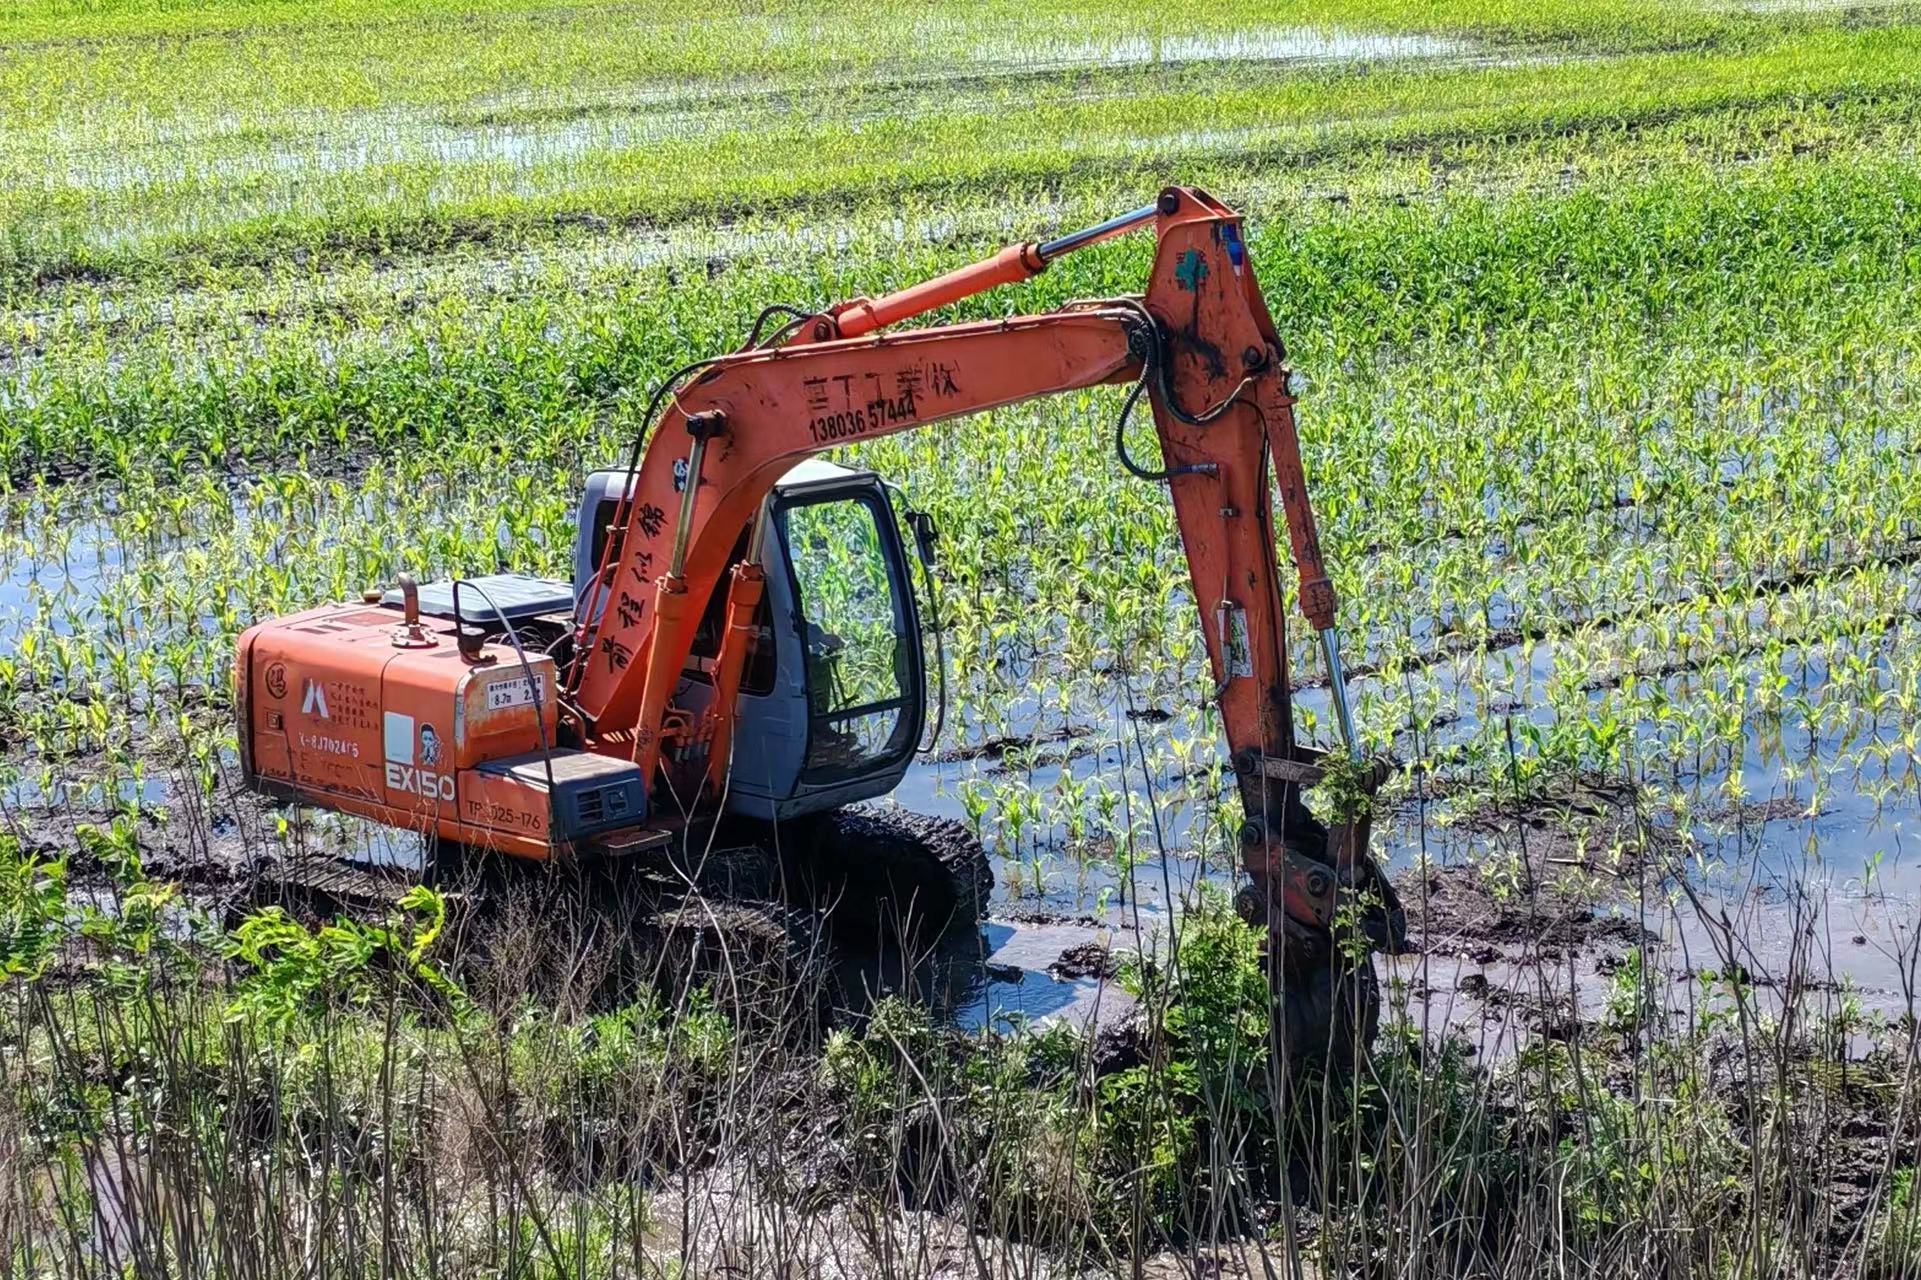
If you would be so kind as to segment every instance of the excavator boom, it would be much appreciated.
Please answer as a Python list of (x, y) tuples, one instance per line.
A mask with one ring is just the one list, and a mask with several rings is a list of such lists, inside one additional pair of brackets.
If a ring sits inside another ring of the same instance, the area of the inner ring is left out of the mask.
[[(1280, 493), (1303, 613), (1323, 639), (1344, 746), (1356, 749), (1339, 661), (1335, 594), (1325, 571), (1301, 460), (1284, 352), (1256, 280), (1238, 215), (1197, 189), (1168, 188), (1155, 204), (1059, 240), (1010, 247), (991, 258), (878, 300), (856, 299), (804, 320), (788, 342), (705, 361), (677, 392), (653, 431), (598, 574), (610, 606), (583, 621), (568, 685), (595, 735), (621, 741), (648, 777), (674, 738), (714, 737), (671, 705), (700, 618), (715, 590), (756, 590), (732, 570), (741, 535), (786, 467), (817, 452), (1023, 401), (1106, 383), (1140, 380), (1159, 435), (1163, 468), (1136, 473), (1169, 485), (1220, 710), (1246, 809), (1245, 856), (1258, 884), (1291, 901), (1290, 916), (1322, 926), (1332, 919), (1335, 883), (1312, 868), (1288, 867), (1288, 846), (1320, 853), (1326, 837), (1300, 802), (1301, 786), (1318, 776), (1317, 756), (1294, 741), (1284, 614), (1270, 491)], [(910, 330), (886, 328), (982, 291), (1035, 276), (1059, 255), (1152, 224), (1156, 238), (1154, 264), (1143, 296), (1087, 302), (1044, 314)], [(1333, 841), (1340, 877), (1351, 882), (1363, 835)], [(724, 649), (718, 677), (727, 682), (740, 653)]]

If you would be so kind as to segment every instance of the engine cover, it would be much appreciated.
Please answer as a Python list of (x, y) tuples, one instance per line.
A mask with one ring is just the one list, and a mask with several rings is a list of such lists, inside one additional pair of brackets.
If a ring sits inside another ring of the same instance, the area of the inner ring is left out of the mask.
[[(461, 654), (451, 622), (428, 618), (409, 628), (398, 609), (365, 604), (328, 606), (257, 625), (242, 635), (237, 650), (236, 688), (242, 763), (250, 785), (281, 798), (322, 805), (473, 846), (540, 859), (586, 835), (635, 825), (646, 815), (641, 780), (633, 764), (608, 757), (587, 768), (562, 761), (579, 753), (554, 751), (558, 673), (552, 658), (530, 651), (524, 658), (509, 644), (484, 643), (473, 658)], [(548, 795), (549, 757), (559, 797)]]

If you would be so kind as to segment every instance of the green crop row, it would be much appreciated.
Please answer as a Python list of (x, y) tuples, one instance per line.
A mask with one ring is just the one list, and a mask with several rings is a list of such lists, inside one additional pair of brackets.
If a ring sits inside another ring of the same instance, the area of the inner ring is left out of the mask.
[[(1660, 389), (1679, 400), (1784, 360), (1849, 365), (1898, 348), (1911, 323), (1921, 171), (1901, 164), (1789, 161), (1734, 182), (1714, 175), (1525, 200), (1466, 196), (1346, 214), (1331, 206), (1272, 210), (1252, 227), (1253, 254), (1309, 394), (1308, 430), (1332, 420), (1360, 425), (1394, 401), (1393, 418), (1440, 413), (1459, 379), (1425, 377), (1426, 361), (1481, 360), (1475, 395), (1535, 400), (1514, 408), (1544, 415), (1560, 403), (1624, 431), (1647, 408), (1668, 347), (1686, 351), (1694, 384)], [(20, 348), (33, 351), (7, 387), (0, 457), (15, 476), (64, 465), (114, 476), (271, 465), (311, 452), (327, 456), (433, 449), (450, 440), (487, 437), (529, 458), (610, 450), (635, 424), (633, 399), (670, 368), (733, 343), (759, 306), (778, 299), (806, 305), (897, 286), (954, 264), (952, 249), (899, 242), (876, 227), (824, 262), (746, 252), (689, 276), (686, 260), (603, 268), (592, 290), (567, 292), (568, 262), (537, 272), (496, 297), (457, 292), (432, 302), (367, 298), (285, 316), (252, 308), (245, 290), (186, 320), (190, 298), (121, 301), (110, 294), (8, 319)], [(979, 298), (959, 314), (1046, 309), (1070, 298), (1138, 289), (1149, 246), (1134, 240), (1065, 261), (1033, 284)], [(1393, 438), (1339, 426), (1324, 433), (1332, 447), (1370, 455)], [(1549, 358), (1574, 373), (1527, 378), (1529, 364)], [(1580, 376), (1581, 366), (1624, 370), (1618, 382)], [(1328, 474), (1365, 474), (1334, 455)]]
[[(1915, 335), (1913, 228), (1921, 171), (1801, 160), (1722, 180), (1380, 207), (1257, 230), (1253, 257), (1295, 342), (1309, 470), (1358, 668), (1361, 723), (1375, 744), (1413, 750), (1465, 780), (1500, 775), (1515, 711), (1528, 770), (1610, 769), (1626, 750), (1679, 785), (1718, 778), (1766, 739), (1826, 743), (1815, 787), (1853, 786), (1864, 771), (1910, 787), (1901, 724), (1917, 681), (1911, 564), (1921, 532), (1915, 405), (1904, 384)], [(253, 618), (353, 594), (406, 568), (424, 575), (506, 568), (564, 575), (579, 481), (639, 426), (632, 396), (670, 363), (726, 345), (751, 298), (824, 296), (868, 283), (798, 275), (754, 263), (668, 289), (659, 278), (568, 313), (534, 296), (442, 311), (409, 339), (295, 325), (212, 359), (180, 352), (97, 366), (125, 414), (97, 435), (119, 451), (84, 456), (119, 476), (119, 497), (86, 523), (90, 490), (43, 490), (6, 537), (17, 558), (38, 567), (22, 593), (4, 700), (28, 740), (48, 744), (38, 792), (59, 790), (63, 759), (106, 759), (138, 791), (156, 719), (204, 771), (197, 786), (219, 783), (225, 672), (234, 632)], [(949, 531), (944, 588), (958, 740), (1110, 724), (1122, 704), (1176, 713), (1141, 764), (1044, 771), (958, 778), (966, 805), (1009, 852), (1034, 853), (1061, 837), (1125, 848), (1119, 796), (1149, 777), (1185, 779), (1164, 797), (1188, 809), (1196, 843), (1220, 848), (1234, 816), (1224, 809), (1189, 589), (1164, 493), (1128, 479), (1108, 456), (1118, 393), (1100, 391), (864, 445), (857, 457), (894, 478)], [(1065, 262), (1030, 289), (1038, 304), (1121, 288), (1143, 271), (1145, 244), (1121, 244)], [(38, 421), (76, 381), (52, 357), (20, 422)], [(945, 249), (872, 265), (884, 284), (947, 266)], [(205, 472), (209, 461), (253, 461), (265, 474), (230, 483)], [(303, 453), (342, 470), (335, 479), (286, 466)], [(1303, 677), (1319, 669), (1304, 635), (1293, 655)], [(1304, 727), (1326, 737), (1306, 694)]]
[[(1463, 35), (1575, 36), (1615, 39), (1693, 39), (1765, 25), (1833, 24), (1845, 17), (1811, 4), (1803, 9), (1626, 0), (1582, 4), (1567, 0), (1424, 0), (1316, 0), (1284, 8), (1236, 0), (1205, 7), (1121, 8), (1075, 0), (1039, 8), (1006, 0), (967, 0), (935, 7), (885, 0), (854, 9), (820, 0), (710, 5), (694, 23), (676, 6), (645, 0), (572, 9), (543, 0), (318, 0), (10, 0), (0, 7), (0, 40), (61, 47), (122, 40), (136, 48), (157, 38), (198, 43), (221, 34), (227, 44), (287, 49), (290, 61), (322, 68), (338, 62), (383, 65), (425, 64), (454, 79), (451, 85), (430, 75), (400, 90), (434, 102), (489, 75), (538, 69), (543, 85), (557, 68), (606, 80), (782, 71), (802, 77), (877, 65), (942, 66), (1002, 53), (1037, 37), (1054, 46), (1070, 31), (1094, 48), (1280, 25)], [(625, 49), (630, 68), (613, 68), (585, 54)], [(525, 48), (529, 32), (539, 32), (541, 48)]]
[[(1727, 46), (1597, 56), (1498, 50), (1486, 57), (1385, 60), (1378, 65), (1209, 62), (1172, 76), (1157, 65), (1093, 74), (1079, 71), (961, 85), (884, 75), (873, 83), (744, 96), (729, 87), (678, 100), (602, 101), (494, 120), (347, 103), (273, 108), (250, 99), (253, 70), (181, 73), (238, 108), (167, 94), (165, 104), (111, 94), (95, 109), (85, 107), (86, 90), (52, 87), (28, 57), (13, 92), (0, 81), (0, 117), (15, 122), (0, 144), (0, 277), (17, 289), (36, 281), (152, 270), (182, 259), (227, 266), (398, 253), (527, 236), (579, 219), (665, 226), (690, 218), (735, 218), (791, 207), (817, 218), (917, 197), (1071, 185), (1096, 174), (1151, 187), (1169, 174), (1229, 163), (1269, 170), (1473, 139), (1524, 139), (1583, 129), (1630, 128), (1728, 110), (1910, 97), (1921, 58), (1910, 27), (1805, 31)], [(82, 100), (58, 112), (41, 93)]]

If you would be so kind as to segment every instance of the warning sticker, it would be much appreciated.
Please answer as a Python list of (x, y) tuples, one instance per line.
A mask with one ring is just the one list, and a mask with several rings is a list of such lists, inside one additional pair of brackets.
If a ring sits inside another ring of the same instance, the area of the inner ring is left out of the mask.
[(545, 700), (544, 675), (536, 672), (531, 678), (521, 675), (489, 681), (485, 687), (485, 705), (488, 710), (496, 710), (529, 704)]
[(385, 760), (413, 764), (415, 757), (415, 723), (412, 716), (387, 710), (384, 714), (383, 741)]

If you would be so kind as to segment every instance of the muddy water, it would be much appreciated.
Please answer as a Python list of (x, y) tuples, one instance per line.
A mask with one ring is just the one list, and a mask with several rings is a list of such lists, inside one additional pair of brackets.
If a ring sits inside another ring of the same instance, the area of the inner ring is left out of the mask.
[[(1846, 723), (1823, 722), (1812, 736), (1750, 720), (1740, 757), (1661, 781), (1689, 807), (1684, 814), (1650, 809), (1645, 820), (1669, 864), (1645, 886), (1600, 885), (1593, 911), (1647, 931), (1641, 946), (1649, 967), (1682, 1009), (1714, 997), (1702, 975), (1746, 971), (1771, 999), (1802, 989), (1831, 1014), (1845, 996), (1869, 1013), (1896, 1018), (1913, 1010), (1921, 913), (1921, 817), (1906, 751), (1897, 745), (1869, 773), (1838, 763), (1865, 741), (1898, 744), (1911, 727), (1891, 713)], [(1386, 972), (1418, 996), (1418, 1017), (1485, 1040), (1488, 1053), (1507, 1053), (1554, 1008), (1591, 1020), (1618, 993), (1616, 977), (1634, 943), (1612, 935), (1550, 956), (1528, 945), (1481, 945), (1386, 963)], [(1001, 907), (1017, 918), (1092, 917), (1122, 949), (1154, 936), (1202, 881), (1230, 888), (1233, 872), (1223, 859), (1196, 857), (1177, 809), (1146, 853), (1129, 874), (1071, 857), (1058, 826), (1032, 838), (1018, 865), (1002, 862)], [(1467, 870), (1512, 857), (1525, 838), (1460, 822), (1459, 805), (1415, 799), (1378, 822), (1375, 853), (1393, 873), (1428, 865)], [(981, 1007), (1013, 1014), (1052, 1004), (1079, 1017), (1099, 995), (1050, 975), (1023, 923), (1001, 945), (1018, 971), (993, 979)], [(1134, 788), (1146, 789), (1131, 733), (1109, 729), (1103, 739), (1078, 739), (1069, 758), (1019, 776), (1047, 791), (1062, 777), (1118, 776), (1126, 759)], [(1005, 771), (989, 761), (920, 767), (902, 790), (902, 803), (964, 818), (959, 796), (968, 784), (1006, 782)], [(1543, 695), (1555, 661), (1551, 643), (1531, 646), (1507, 680), (1516, 720), (1545, 725), (1553, 719)], [(1828, 677), (1820, 658), (1795, 649), (1781, 667), (1792, 689), (1818, 696)], [(1460, 707), (1466, 666), (1515, 662), (1500, 653), (1467, 655), (1429, 672)], [(1670, 698), (1685, 702), (1704, 677), (1683, 671), (1662, 679)], [(1327, 722), (1326, 691), (1306, 688), (1298, 693), (1300, 707)], [(1465, 712), (1444, 729), (1441, 742), (1465, 740), (1480, 726)], [(1646, 758), (1660, 746), (1641, 725)]]
[(81, 520), (65, 527), (62, 534), (63, 545), (53, 553), (23, 545), (0, 577), (0, 657), (16, 652), (21, 634), (43, 611), (55, 633), (71, 635), (76, 624), (84, 625), (107, 582), (122, 570), (123, 552), (107, 520)]

